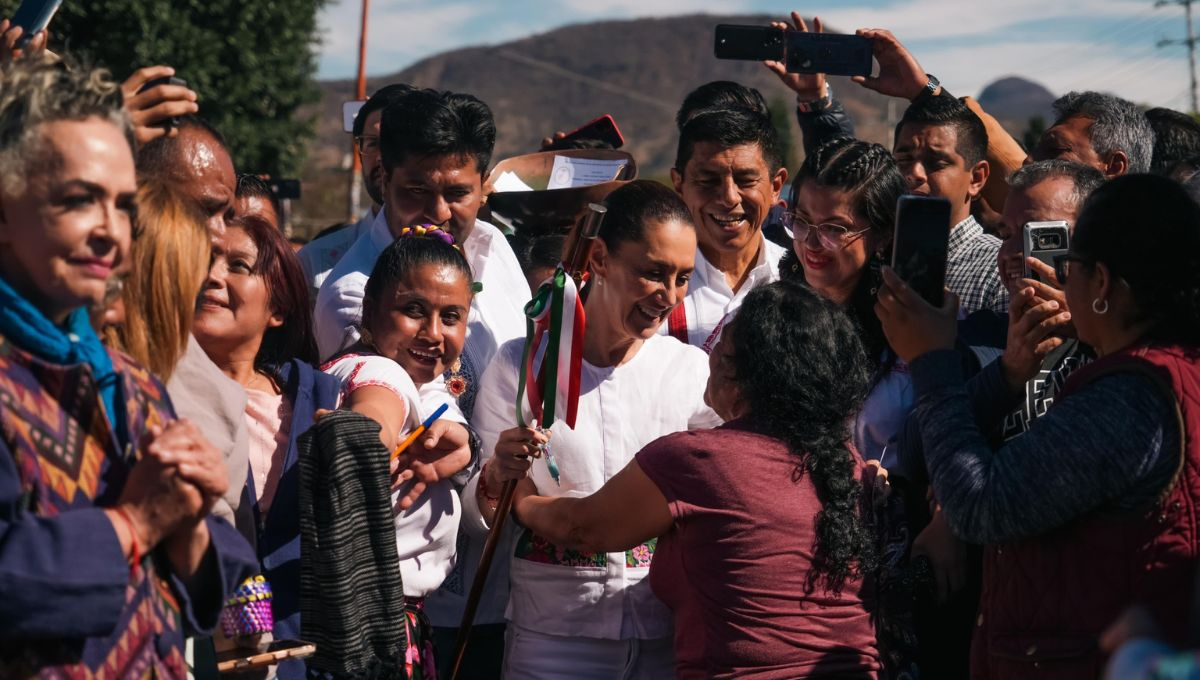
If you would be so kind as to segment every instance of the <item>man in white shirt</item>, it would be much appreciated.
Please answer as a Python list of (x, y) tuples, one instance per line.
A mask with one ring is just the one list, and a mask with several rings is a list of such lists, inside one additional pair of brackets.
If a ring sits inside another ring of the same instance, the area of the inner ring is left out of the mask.
[(674, 187), (688, 205), (697, 227), (698, 245), (694, 271), (686, 296), (660, 331), (709, 352), (750, 289), (778, 280), (778, 263), (787, 251), (763, 237), (762, 227), (772, 206), (780, 203), (780, 193), (789, 175), (782, 164), (780, 143), (768, 116), (747, 107), (699, 109), (681, 127), (675, 167), (671, 171)]
[(368, 214), (354, 224), (346, 225), (320, 235), (300, 249), (298, 256), (306, 279), (309, 285), (311, 301), (314, 305), (322, 284), (334, 267), (362, 234), (366, 233), (382, 210), (384, 199), (384, 189), (383, 168), (380, 155), (380, 131), (383, 109), (414, 88), (405, 84), (392, 84), (379, 89), (369, 98), (356, 115), (353, 128), (353, 139), (361, 160), (364, 187), (373, 204)]
[[(352, 246), (323, 283), (316, 300), (315, 324), (320, 354), (326, 359), (357, 338), (364, 287), (378, 257), (406, 225), (434, 224), (452, 233), (483, 288), (473, 299), (460, 374), (467, 381), (467, 390), (457, 401), (462, 413), (470, 419), (479, 379), (501, 344), (525, 334), (523, 307), (531, 295), (512, 247), (497, 228), (476, 218), (483, 199), (483, 186), (495, 139), (495, 125), (488, 106), (470, 95), (419, 90), (407, 94), (383, 110), (380, 133), (381, 158), (384, 171), (384, 207), (367, 231)], [(435, 626), (438, 648), (448, 654), (453, 652), (453, 643), (483, 541), (469, 541), (460, 533), (456, 566), (437, 593), (427, 600), (426, 610)], [(466, 667), (480, 670), (481, 677), (498, 676), (503, 643), (504, 604), (507, 600), (507, 573), (496, 565), (485, 602), (479, 612)]]

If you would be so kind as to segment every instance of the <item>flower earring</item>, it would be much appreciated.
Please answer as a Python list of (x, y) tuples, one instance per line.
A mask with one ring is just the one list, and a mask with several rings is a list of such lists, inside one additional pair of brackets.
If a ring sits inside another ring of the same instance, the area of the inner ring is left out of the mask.
[(457, 399), (467, 392), (470, 386), (468, 381), (462, 370), (462, 363), (460, 357), (453, 362), (446, 380), (446, 389), (451, 396)]

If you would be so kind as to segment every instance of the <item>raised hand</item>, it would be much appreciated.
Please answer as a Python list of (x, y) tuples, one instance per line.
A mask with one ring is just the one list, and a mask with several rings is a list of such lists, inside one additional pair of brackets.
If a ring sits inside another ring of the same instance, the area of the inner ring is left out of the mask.
[(24, 34), (24, 29), (19, 26), (13, 25), (10, 19), (2, 19), (0, 23), (0, 63), (13, 60), (45, 50), (48, 38), (47, 31), (41, 31), (36, 34), (26, 44), (18, 46)]
[(199, 110), (196, 93), (185, 86), (162, 84), (139, 93), (145, 84), (155, 79), (174, 76), (176, 70), (163, 64), (139, 69), (121, 85), (125, 109), (133, 123), (135, 136), (139, 144), (144, 144), (158, 137), (178, 134), (172, 126), (165, 125), (170, 119), (195, 113)]
[[(824, 74), (800, 74), (787, 72), (786, 65), (782, 62), (769, 60), (763, 62), (767, 69), (776, 74), (784, 85), (796, 93), (799, 101), (814, 101), (824, 96), (826, 92), (826, 79)], [(785, 30), (790, 29), (801, 32), (808, 32), (808, 26), (799, 12), (792, 11), (790, 16), (792, 22), (791, 26), (784, 22), (772, 22), (770, 27)], [(814, 33), (823, 33), (823, 25), (818, 16), (813, 18)]]
[(925, 88), (929, 81), (928, 77), (916, 59), (891, 32), (883, 29), (861, 29), (855, 34), (872, 40), (874, 58), (879, 62), (879, 73), (875, 76), (855, 76), (850, 79), (867, 88), (885, 95), (903, 98), (909, 100), (915, 99)]
[(888, 266), (882, 269), (883, 283), (878, 293), (875, 313), (880, 320), (890, 347), (900, 358), (909, 363), (925, 353), (940, 349), (953, 349), (956, 338), (958, 298), (952, 291), (946, 291), (944, 304), (940, 309), (933, 306), (913, 290)]

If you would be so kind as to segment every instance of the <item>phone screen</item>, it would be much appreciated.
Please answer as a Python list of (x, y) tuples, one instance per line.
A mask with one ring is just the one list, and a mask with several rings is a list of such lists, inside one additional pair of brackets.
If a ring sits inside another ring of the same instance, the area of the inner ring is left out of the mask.
[(945, 275), (950, 227), (950, 204), (946, 199), (920, 196), (903, 196), (898, 200), (892, 266), (893, 270), (927, 301), (940, 308), (944, 301)]

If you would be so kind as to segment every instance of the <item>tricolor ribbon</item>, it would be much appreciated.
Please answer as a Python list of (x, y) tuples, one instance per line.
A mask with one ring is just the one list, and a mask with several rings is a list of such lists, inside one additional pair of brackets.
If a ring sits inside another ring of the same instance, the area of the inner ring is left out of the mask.
[[(576, 284), (560, 264), (553, 275), (539, 287), (537, 294), (525, 307), (527, 332), (517, 394), (516, 413), (519, 426), (526, 427), (524, 402), (527, 398), (532, 417), (543, 427), (548, 428), (557, 420), (563, 420), (571, 429), (575, 426), (579, 400), (585, 314)], [(547, 455), (547, 463), (556, 482), (558, 477), (553, 460)], [(540, 369), (535, 372), (534, 361), (544, 345)]]

